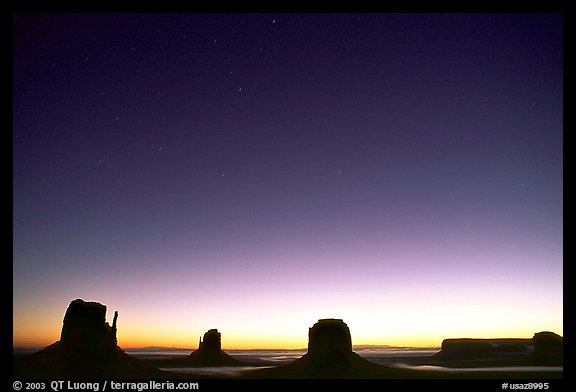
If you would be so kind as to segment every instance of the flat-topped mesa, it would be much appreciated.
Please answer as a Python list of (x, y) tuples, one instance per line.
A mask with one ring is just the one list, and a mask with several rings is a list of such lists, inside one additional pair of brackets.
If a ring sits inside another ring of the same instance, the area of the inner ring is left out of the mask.
[[(467, 338), (449, 339), (445, 339), (442, 343), (442, 348), (440, 352), (434, 354), (433, 358), (445, 361), (480, 359), (488, 359), (501, 358), (503, 354), (510, 354), (518, 356), (516, 357), (526, 356), (526, 360), (532, 365), (541, 366), (561, 366), (563, 363), (563, 338), (552, 332), (544, 331), (534, 334), (533, 339), (523, 338), (504, 338), (482, 339)], [(532, 346), (534, 350), (531, 354), (529, 353)]]
[(484, 339), (458, 338), (460, 339), (447, 339), (443, 340), (440, 352), (435, 356), (445, 359), (472, 359), (484, 357), (495, 352), (495, 347), (488, 341)]
[(311, 356), (338, 353), (346, 355), (352, 353), (352, 344), (350, 331), (346, 323), (344, 323), (342, 319), (321, 319), (310, 328), (309, 329), (309, 333), (308, 352)]

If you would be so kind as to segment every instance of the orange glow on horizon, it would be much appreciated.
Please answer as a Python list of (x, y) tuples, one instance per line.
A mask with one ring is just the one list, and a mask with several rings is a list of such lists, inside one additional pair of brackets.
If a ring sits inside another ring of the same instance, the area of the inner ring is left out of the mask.
[[(399, 336), (392, 338), (382, 338), (355, 336), (352, 330), (352, 341), (354, 346), (366, 346), (417, 347), (427, 348), (434, 347), (440, 347), (444, 339), (453, 338), (531, 338), (537, 331), (524, 331), (482, 334), (476, 333), (463, 333), (454, 335), (438, 336)], [(231, 333), (226, 336), (222, 335), (222, 348), (226, 350), (283, 349), (307, 349), (307, 330), (295, 337), (264, 338), (239, 336)], [(152, 335), (141, 332), (133, 334), (123, 333), (118, 333), (118, 344), (122, 349), (152, 347), (169, 347), (195, 350), (198, 346), (198, 339), (202, 334), (198, 335), (195, 339), (166, 335)], [(43, 348), (59, 340), (59, 333), (55, 336), (54, 331), (45, 330), (45, 333), (36, 334), (32, 339), (30, 333), (14, 333), (12, 345), (16, 348), (36, 347)], [(563, 336), (562, 329), (549, 328), (549, 330)]]
[[(390, 305), (386, 314), (378, 314), (377, 308), (342, 306), (327, 310), (320, 307), (290, 309), (256, 319), (253, 314), (227, 312), (215, 313), (202, 312), (202, 319), (165, 308), (152, 313), (147, 308), (129, 307), (121, 304), (108, 307), (107, 319), (109, 323), (115, 308), (124, 309), (129, 308), (130, 312), (121, 312), (118, 322), (118, 345), (122, 348), (139, 348), (152, 346), (197, 349), (199, 338), (209, 329), (217, 328), (222, 335), (222, 348), (227, 350), (242, 349), (306, 349), (308, 344), (308, 330), (319, 318), (342, 318), (350, 329), (353, 345), (375, 345), (405, 347), (440, 347), (444, 339), (453, 338), (531, 338), (536, 332), (549, 331), (563, 335), (562, 317), (555, 317), (552, 309), (549, 315), (520, 312), (513, 318), (506, 313), (506, 308), (491, 309), (487, 304), (484, 309), (478, 304), (475, 309), (468, 309), (461, 303), (451, 306), (438, 306), (432, 310), (423, 306), (407, 309)], [(64, 311), (58, 309), (25, 309), (13, 314), (13, 348), (43, 348), (59, 340)], [(549, 323), (543, 320), (556, 320)]]

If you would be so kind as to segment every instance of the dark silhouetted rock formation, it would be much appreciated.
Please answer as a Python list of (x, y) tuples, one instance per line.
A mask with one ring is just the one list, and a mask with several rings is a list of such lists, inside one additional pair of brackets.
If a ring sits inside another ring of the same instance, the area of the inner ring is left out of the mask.
[(302, 378), (347, 378), (364, 377), (368, 375), (380, 374), (388, 369), (368, 361), (352, 351), (351, 335), (348, 326), (340, 319), (321, 319), (309, 329), (309, 335), (308, 352), (303, 356), (290, 364), (252, 374), (257, 377)]
[(105, 321), (106, 311), (106, 306), (96, 302), (86, 302), (81, 299), (76, 299), (70, 303), (65, 314), (60, 340), (40, 351), (29, 356), (19, 368), (14, 370), (15, 376), (38, 378), (61, 378), (65, 379), (76, 378), (134, 378), (165, 377), (165, 373), (151, 367), (128, 355), (117, 346), (116, 327), (118, 313), (116, 311), (112, 327)]
[(354, 356), (349, 328), (341, 319), (321, 319), (309, 329), (309, 333), (308, 352), (305, 356), (308, 362), (308, 367), (316, 373), (322, 373), (329, 370), (338, 372), (350, 370)]
[(114, 373), (116, 358), (116, 349), (117, 345), (116, 332), (105, 320), (106, 312), (106, 306), (96, 302), (86, 302), (80, 299), (70, 302), (64, 318), (60, 341), (60, 345), (62, 353), (62, 376), (67, 378), (75, 376), (79, 377), (102, 376)]
[(221, 350), (221, 333), (216, 329), (211, 329), (204, 334), (204, 338), (200, 340), (198, 349), (192, 352), (186, 360), (187, 366), (198, 367), (221, 366), (241, 366), (245, 364)]
[(563, 338), (552, 332), (544, 331), (535, 334), (533, 338), (534, 346), (534, 352), (531, 354), (535, 364), (546, 366), (563, 366)]
[[(442, 348), (440, 352), (431, 357), (435, 360), (445, 362), (465, 361), (470, 364), (475, 360), (475, 364), (479, 366), (483, 363), (487, 366), (499, 364), (513, 366), (528, 366), (532, 365), (543, 366), (563, 366), (563, 338), (555, 333), (545, 331), (536, 333), (532, 339), (467, 339), (445, 339), (442, 343)], [(533, 347), (534, 351), (530, 353), (529, 347)]]
[(204, 334), (204, 340), (200, 339), (198, 349), (206, 352), (207, 353), (218, 353), (221, 349), (221, 333), (216, 329), (211, 329)]
[(505, 343), (498, 345), (495, 349), (495, 351), (501, 353), (525, 353), (529, 350), (525, 344), (515, 343)]
[(117, 312), (116, 310), (114, 321), (114, 328), (109, 326), (105, 319), (107, 307), (97, 302), (86, 302), (81, 299), (76, 299), (69, 304), (63, 322), (60, 341), (65, 345), (69, 346), (86, 345), (92, 345), (100, 343), (104, 344), (109, 347), (116, 346), (116, 328)]
[(352, 351), (352, 344), (350, 332), (348, 326), (340, 319), (322, 319), (309, 329), (309, 334), (308, 353), (313, 356), (328, 355), (349, 355)]
[(436, 358), (444, 360), (452, 360), (475, 359), (486, 357), (495, 352), (495, 346), (483, 339), (469, 339), (466, 338), (462, 339), (446, 339), (442, 342), (441, 351), (435, 355)]

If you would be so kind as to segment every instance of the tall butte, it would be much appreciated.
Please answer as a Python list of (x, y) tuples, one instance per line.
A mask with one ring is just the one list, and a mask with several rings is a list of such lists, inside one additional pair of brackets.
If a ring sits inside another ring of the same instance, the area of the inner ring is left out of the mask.
[(165, 377), (167, 373), (151, 367), (136, 359), (129, 356), (118, 346), (116, 337), (118, 312), (115, 312), (112, 326), (105, 320), (107, 307), (99, 302), (88, 302), (81, 299), (75, 299), (69, 304), (64, 317), (60, 340), (41, 350), (27, 357), (15, 372), (16, 376), (34, 378), (79, 378), (88, 379), (111, 378), (156, 378)]
[(204, 334), (204, 338), (200, 340), (198, 349), (192, 352), (186, 360), (188, 366), (198, 367), (221, 366), (239, 366), (244, 364), (223, 351), (221, 347), (221, 333), (216, 329), (210, 329)]
[(116, 310), (112, 327), (105, 321), (106, 313), (106, 306), (97, 302), (86, 302), (81, 299), (76, 299), (69, 304), (63, 322), (60, 341), (62, 353), (62, 376), (85, 376), (110, 375), (115, 373), (117, 340), (116, 335), (116, 325), (118, 314)]
[(352, 343), (350, 331), (346, 323), (341, 319), (321, 319), (309, 329), (308, 356), (314, 364), (321, 367), (328, 366), (335, 368), (345, 368), (350, 362), (350, 357), (354, 354), (352, 350)]
[(350, 331), (346, 323), (341, 319), (319, 319), (309, 330), (308, 352), (303, 356), (292, 363), (279, 369), (280, 376), (312, 378), (340, 378), (357, 377), (360, 375), (381, 372), (383, 368), (361, 357), (352, 350), (352, 341)]

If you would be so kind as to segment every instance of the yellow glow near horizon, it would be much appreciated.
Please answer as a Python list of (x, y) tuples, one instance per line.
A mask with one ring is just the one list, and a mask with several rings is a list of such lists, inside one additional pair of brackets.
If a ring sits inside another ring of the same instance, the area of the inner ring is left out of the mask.
[[(150, 312), (151, 305), (116, 303), (108, 308), (107, 318), (109, 322), (115, 309), (121, 309), (118, 324), (118, 345), (123, 348), (133, 348), (151, 346), (174, 347), (196, 349), (200, 338), (208, 329), (216, 328), (222, 333), (222, 348), (227, 349), (305, 349), (308, 343), (308, 329), (320, 318), (342, 318), (350, 328), (353, 345), (379, 345), (425, 347), (439, 347), (445, 338), (531, 338), (534, 333), (547, 330), (563, 336), (562, 313), (561, 304), (551, 307), (548, 303), (517, 305), (500, 302), (499, 306), (492, 306), (489, 298), (483, 302), (473, 297), (449, 301), (429, 297), (427, 302), (419, 298), (406, 297), (400, 302), (386, 304), (386, 311), (377, 303), (341, 299), (336, 303), (326, 305), (309, 300), (306, 308), (296, 306), (290, 302), (277, 304), (278, 310), (272, 313), (270, 303), (264, 302), (250, 309), (250, 313), (237, 308), (196, 309), (196, 313), (182, 313), (179, 307), (153, 307), (154, 312)], [(13, 347), (44, 347), (59, 340), (65, 309), (37, 309), (13, 313)], [(532, 312), (532, 306), (539, 310)]]
[[(427, 335), (416, 329), (404, 331), (389, 331), (385, 334), (377, 334), (367, 328), (358, 328), (359, 324), (348, 322), (351, 332), (353, 345), (383, 345), (409, 347), (439, 347), (444, 339), (451, 338), (530, 338), (537, 332), (549, 330), (563, 336), (562, 325), (551, 325), (533, 330), (528, 328), (483, 330), (479, 328), (447, 330), (443, 332), (432, 329)], [(218, 329), (222, 334), (222, 347), (229, 350), (240, 349), (306, 349), (308, 342), (308, 328), (312, 326), (313, 321), (299, 328), (298, 333), (287, 334), (283, 335), (275, 334), (256, 333), (249, 335), (230, 330)], [(118, 331), (118, 345), (123, 348), (138, 348), (150, 346), (196, 349), (198, 344), (198, 338), (203, 335), (206, 330), (196, 330), (196, 332), (172, 333), (169, 328), (154, 331), (137, 328), (131, 326)], [(14, 332), (13, 339), (14, 347), (45, 347), (59, 340), (59, 328), (39, 329), (24, 328)]]

